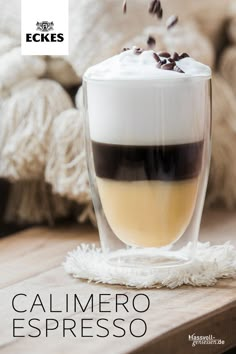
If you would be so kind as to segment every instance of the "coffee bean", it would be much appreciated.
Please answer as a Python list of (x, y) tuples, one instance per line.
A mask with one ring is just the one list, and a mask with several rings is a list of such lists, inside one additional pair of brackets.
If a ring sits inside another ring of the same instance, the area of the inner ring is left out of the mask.
[(161, 19), (163, 15), (163, 10), (161, 4), (162, 3), (158, 0), (155, 0), (151, 1), (149, 8), (149, 13), (153, 15), (155, 15), (156, 14), (159, 19)]
[(174, 26), (178, 21), (178, 17), (175, 15), (173, 15), (169, 17), (166, 22), (166, 26), (168, 30)]
[(170, 63), (174, 63), (175, 62), (174, 59), (170, 58), (168, 58), (168, 60)]
[(171, 56), (170, 53), (166, 52), (161, 52), (157, 54), (160, 54), (158, 55), (162, 57), (169, 58)]
[(172, 56), (174, 61), (178, 61), (179, 60), (179, 56), (177, 52), (174, 52), (173, 56)]
[(163, 65), (167, 63), (167, 61), (168, 60), (164, 59), (162, 60), (161, 61), (162, 66)]
[(154, 59), (159, 63), (161, 60), (157, 54), (157, 53), (154, 52), (153, 55)]
[(163, 15), (163, 9), (161, 8), (157, 14), (157, 17), (160, 19), (162, 19)]
[(169, 63), (162, 65), (161, 69), (162, 68), (164, 70), (173, 70), (173, 69), (175, 65), (175, 63)]
[(142, 53), (143, 51), (143, 49), (139, 48), (134, 48), (134, 53), (138, 55)]
[(181, 73), (184, 73), (184, 71), (182, 71), (176, 64), (174, 67), (174, 71)]
[(123, 14), (126, 14), (127, 10), (127, 0), (124, 0), (123, 5)]
[(149, 8), (149, 13), (154, 14), (158, 11), (160, 10), (161, 6), (161, 4), (159, 0), (155, 0), (151, 1)]
[(160, 1), (156, 1), (156, 2), (153, 9), (153, 11), (154, 15), (156, 12), (156, 14), (160, 11), (161, 7), (161, 5)]
[(154, 47), (156, 45), (156, 41), (154, 37), (150, 36), (149, 36), (147, 41), (147, 45), (150, 47)]
[(154, 10), (154, 8), (156, 4), (156, 1), (158, 0), (155, 0), (151, 1), (151, 2), (149, 6), (149, 13), (151, 13), (152, 14)]
[(182, 53), (180, 56), (180, 59), (182, 59), (190, 56), (186, 53)]

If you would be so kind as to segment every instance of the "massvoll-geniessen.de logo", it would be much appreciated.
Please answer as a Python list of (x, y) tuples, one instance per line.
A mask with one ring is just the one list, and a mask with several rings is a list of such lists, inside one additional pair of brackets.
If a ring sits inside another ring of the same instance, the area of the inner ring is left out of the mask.
[(24, 55), (67, 55), (69, 54), (69, 0), (21, 0), (21, 54)]
[[(62, 42), (64, 41), (64, 37), (63, 33), (55, 33), (54, 30), (54, 22), (45, 21), (39, 22), (37, 20), (36, 27), (36, 33), (26, 33), (26, 42)], [(49, 32), (54, 31), (51, 33)]]

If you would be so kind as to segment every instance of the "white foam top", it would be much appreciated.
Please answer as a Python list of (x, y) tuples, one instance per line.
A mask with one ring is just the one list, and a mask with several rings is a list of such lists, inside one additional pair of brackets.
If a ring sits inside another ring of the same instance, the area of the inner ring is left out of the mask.
[(209, 79), (211, 75), (210, 68), (190, 58), (185, 58), (178, 61), (178, 66), (186, 73), (180, 73), (170, 70), (158, 69), (152, 51), (145, 51), (137, 56), (132, 50), (128, 50), (97, 65), (87, 70), (85, 77), (86, 82), (90, 135), (94, 141), (112, 144), (137, 145), (163, 145), (195, 142), (203, 139), (206, 125), (210, 110), (210, 100)]
[[(189, 57), (178, 60), (176, 65), (185, 73), (181, 73), (171, 70), (164, 70), (157, 67), (157, 63), (153, 55), (155, 51), (151, 50), (144, 51), (140, 54), (135, 54), (135, 48), (123, 52), (104, 61), (103, 62), (89, 68), (85, 74), (85, 79), (125, 79), (138, 79), (142, 78), (149, 79), (169, 79), (185, 77), (192, 77), (196, 76), (201, 77), (211, 77), (211, 69), (207, 66)], [(161, 60), (166, 58), (160, 56)]]

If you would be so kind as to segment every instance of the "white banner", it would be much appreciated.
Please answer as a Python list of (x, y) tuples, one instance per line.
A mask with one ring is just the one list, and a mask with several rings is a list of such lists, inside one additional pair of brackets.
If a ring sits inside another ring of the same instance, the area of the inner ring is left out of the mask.
[(22, 55), (68, 55), (69, 53), (68, 23), (69, 17), (69, 5), (68, 0), (21, 0), (21, 51)]

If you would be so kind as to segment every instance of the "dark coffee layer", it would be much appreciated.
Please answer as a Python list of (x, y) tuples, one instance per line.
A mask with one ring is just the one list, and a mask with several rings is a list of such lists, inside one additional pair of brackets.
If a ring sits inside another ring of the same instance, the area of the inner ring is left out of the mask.
[(182, 180), (197, 177), (201, 169), (203, 146), (203, 141), (185, 144), (160, 146), (137, 146), (117, 145), (101, 143), (92, 141), (92, 145), (94, 158), (95, 170), (98, 177), (122, 181), (157, 180), (167, 181)]

